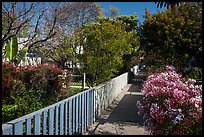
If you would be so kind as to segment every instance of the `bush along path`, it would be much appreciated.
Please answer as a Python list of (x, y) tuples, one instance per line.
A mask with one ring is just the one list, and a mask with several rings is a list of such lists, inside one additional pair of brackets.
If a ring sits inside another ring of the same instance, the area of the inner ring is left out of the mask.
[[(143, 97), (141, 91), (141, 82), (133, 84), (128, 84), (121, 92), (118, 96), (112, 103), (109, 107), (105, 109), (105, 110), (92, 126), (84, 135), (142, 135), (149, 134), (145, 131), (144, 127), (142, 117), (138, 115), (138, 108), (136, 107), (136, 103), (137, 101), (141, 101)], [(141, 72), (139, 72), (141, 78), (142, 75)]]

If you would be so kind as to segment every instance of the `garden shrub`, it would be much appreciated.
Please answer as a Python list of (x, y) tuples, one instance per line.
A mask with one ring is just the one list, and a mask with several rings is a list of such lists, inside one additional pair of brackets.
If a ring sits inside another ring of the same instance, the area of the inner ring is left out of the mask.
[(63, 83), (69, 86), (71, 79), (69, 76), (65, 78), (61, 75), (63, 71), (54, 65), (47, 65), (43, 64), (36, 66), (16, 66), (10, 63), (2, 63), (2, 104), (3, 102), (2, 111), (2, 116), (3, 122), (6, 122), (22, 116), (30, 113), (54, 103), (61, 99), (68, 97), (68, 93), (63, 90), (62, 83)]
[(65, 79), (63, 79), (62, 75), (63, 71), (59, 68), (54, 65), (42, 64), (41, 64), (37, 66), (27, 66), (27, 67), (22, 69), (23, 72), (24, 73), (19, 76), (21, 77), (20, 79), (25, 83), (28, 88), (32, 88), (38, 92), (39, 92), (40, 96), (44, 103), (44, 105), (49, 105), (57, 101), (58, 101), (59, 97), (63, 95), (63, 96), (65, 95), (63, 92), (62, 83), (64, 83), (68, 86), (72, 78), (68, 77)]
[(14, 103), (14, 99), (12, 98), (21, 87), (22, 85), (22, 81), (19, 80), (17, 74), (18, 76), (18, 71), (20, 70), (11, 63), (2, 63), (2, 103), (5, 104), (12, 104)]
[(8, 102), (8, 101), (2, 105), (2, 122), (7, 122), (13, 120), (22, 116), (28, 114), (37, 110), (43, 107), (41, 106), (43, 105), (41, 99), (39, 98), (39, 94), (34, 90), (31, 89), (29, 90), (26, 89), (24, 84), (19, 82), (19, 88), (16, 90), (14, 95), (9, 96), (9, 98), (13, 100), (13, 102)]
[(11, 105), (3, 104), (2, 105), (2, 123), (10, 121), (16, 118), (16, 113), (15, 113), (17, 109), (17, 105), (13, 104), (12, 105), (10, 104)]
[(3, 99), (13, 94), (14, 94), (15, 90), (14, 88), (15, 80), (14, 82), (15, 78), (14, 78), (16, 74), (15, 71), (14, 66), (10, 63), (2, 63), (2, 95)]
[(148, 76), (146, 81), (143, 86), (142, 92), (144, 96), (142, 102), (137, 101), (137, 106), (139, 109), (139, 115), (143, 115), (145, 122), (146, 129), (150, 131), (154, 135), (191, 135), (202, 134), (202, 85), (198, 86), (198, 85), (194, 86), (195, 80), (189, 78), (187, 82), (183, 81), (183, 80), (181, 75), (176, 73), (174, 69), (168, 66), (165, 72), (156, 73)]

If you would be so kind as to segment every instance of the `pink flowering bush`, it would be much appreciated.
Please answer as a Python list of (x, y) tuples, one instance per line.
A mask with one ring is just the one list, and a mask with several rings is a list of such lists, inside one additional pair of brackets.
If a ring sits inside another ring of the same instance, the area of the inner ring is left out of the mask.
[[(12, 63), (2, 62), (2, 105), (3, 103), (2, 110), (2, 121), (7, 122), (14, 119), (30, 113), (39, 109), (45, 107), (65, 98), (66, 98), (70, 95), (63, 89), (62, 85), (65, 84), (69, 87), (71, 81), (71, 77), (67, 77), (65, 80), (61, 75), (64, 73), (61, 69), (54, 65), (45, 64), (41, 64), (36, 66), (16, 66)], [(71, 71), (67, 71), (68, 75), (70, 75)]]
[(187, 135), (202, 134), (202, 85), (198, 86), (198, 85), (194, 86), (195, 80), (191, 79), (185, 82), (183, 80), (181, 75), (176, 73), (174, 69), (168, 66), (167, 66), (165, 72), (156, 73), (148, 76), (146, 81), (143, 86), (142, 93), (143, 91), (143, 101), (137, 102), (137, 106), (139, 109), (139, 115), (142, 115), (145, 121), (145, 125), (147, 130), (149, 130), (151, 134), (156, 135)]
[(62, 84), (64, 83), (68, 85), (69, 87), (71, 79), (70, 77), (63, 79), (61, 76), (63, 73), (62, 69), (58, 68), (56, 65), (46, 64), (39, 64), (36, 66), (25, 66), (20, 69), (21, 70), (19, 73), (19, 79), (23, 81), (25, 83), (26, 87), (31, 88), (36, 91), (40, 93), (41, 96), (40, 97), (45, 101), (43, 102), (47, 105), (53, 104), (51, 103), (59, 101), (60, 98), (66, 97), (68, 96), (64, 90), (63, 89)]

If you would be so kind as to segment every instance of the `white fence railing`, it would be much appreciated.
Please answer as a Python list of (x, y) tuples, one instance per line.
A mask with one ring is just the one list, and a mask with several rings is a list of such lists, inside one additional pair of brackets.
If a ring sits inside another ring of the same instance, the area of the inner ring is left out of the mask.
[(104, 109), (108, 107), (112, 102), (119, 94), (122, 90), (127, 84), (128, 80), (128, 73), (125, 73), (111, 80), (110, 81), (100, 85), (95, 88), (95, 94), (94, 92), (95, 97), (95, 101), (94, 106), (95, 104), (94, 108), (95, 112), (94, 111), (95, 117), (93, 118), (98, 118), (101, 114)]
[(84, 132), (88, 129), (101, 114), (101, 113), (117, 96), (121, 91), (127, 84), (127, 80), (128, 72), (115, 78), (104, 84), (98, 86), (92, 89), (87, 90), (70, 97), (54, 104), (39, 110), (32, 113), (16, 119), (6, 123), (2, 125), (2, 134), (5, 135), (71, 135), (80, 134)]

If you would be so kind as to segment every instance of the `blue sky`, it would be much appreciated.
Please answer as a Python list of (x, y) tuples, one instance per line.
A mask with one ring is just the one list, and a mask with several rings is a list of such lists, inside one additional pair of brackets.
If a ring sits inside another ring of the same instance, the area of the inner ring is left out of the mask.
[(156, 13), (157, 13), (157, 10), (162, 11), (166, 9), (166, 7), (162, 8), (157, 8), (156, 4), (154, 3), (156, 2), (97, 2), (102, 5), (105, 12), (108, 12), (111, 5), (119, 9), (120, 13), (120, 15), (129, 15), (136, 14), (138, 18), (141, 23), (145, 20), (144, 19), (142, 16), (143, 15), (145, 15), (145, 8), (147, 8), (151, 14)]
[(143, 15), (145, 15), (145, 8), (147, 8), (150, 12), (151, 14), (156, 13), (157, 13), (157, 10), (161, 11), (166, 10), (166, 7), (161, 8), (157, 8), (156, 4), (154, 3), (156, 2), (99, 2), (97, 3), (101, 4), (105, 12), (109, 12), (109, 9), (111, 5), (119, 9), (120, 13), (120, 15), (129, 15), (136, 14), (138, 18), (141, 23), (145, 20), (144, 19), (142, 16)]

